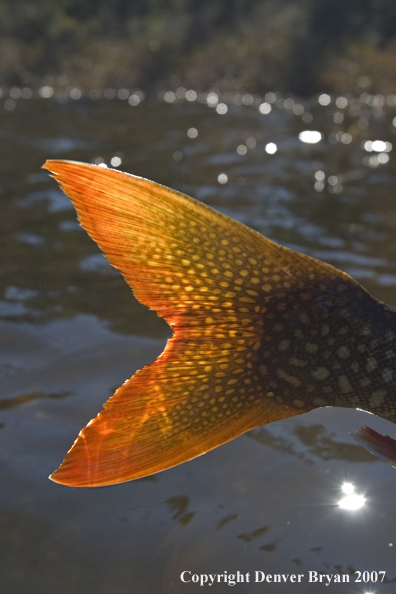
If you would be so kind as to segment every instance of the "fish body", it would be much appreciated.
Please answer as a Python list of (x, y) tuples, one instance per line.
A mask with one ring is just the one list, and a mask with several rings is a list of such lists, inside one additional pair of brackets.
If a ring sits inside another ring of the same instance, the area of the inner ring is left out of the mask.
[(267, 306), (263, 314), (263, 334), (260, 347), (257, 352), (258, 368), (267, 391), (264, 395), (273, 397), (278, 401), (303, 411), (322, 406), (356, 407), (364, 409), (392, 421), (396, 421), (396, 361), (395, 357), (396, 311), (378, 301), (353, 283), (329, 274), (329, 279), (320, 281), (316, 287), (315, 282), (289, 291), (281, 291), (265, 301)]
[(396, 422), (396, 310), (374, 298), (350, 276), (327, 264), (278, 245), (251, 229), (182, 194), (150, 181), (115, 170), (69, 161), (47, 161), (45, 165), (73, 202), (82, 226), (97, 243), (111, 264), (123, 274), (137, 298), (166, 319), (174, 334), (156, 361), (140, 370), (120, 387), (104, 406), (104, 410), (83, 429), (60, 467), (51, 477), (55, 481), (72, 486), (101, 486), (130, 480), (160, 471), (193, 458), (236, 437), (247, 430), (281, 419), (298, 415), (319, 406), (338, 406), (360, 408)]

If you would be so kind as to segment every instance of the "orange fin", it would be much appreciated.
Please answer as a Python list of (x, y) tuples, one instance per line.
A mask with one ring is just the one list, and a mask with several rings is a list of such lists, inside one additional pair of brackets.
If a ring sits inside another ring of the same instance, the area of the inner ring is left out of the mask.
[(396, 468), (396, 441), (388, 435), (384, 436), (378, 433), (369, 427), (365, 426), (351, 434), (355, 440), (359, 444), (371, 453)]
[[(174, 334), (157, 360), (139, 371), (114, 393), (105, 405), (103, 411), (83, 429), (60, 467), (51, 477), (54, 481), (71, 486), (103, 486), (139, 478), (174, 466), (206, 452), (257, 426), (305, 412), (315, 406), (294, 397), (276, 396), (267, 378), (265, 340), (278, 331), (275, 314), (282, 311), (282, 302), (287, 294), (297, 289), (320, 292), (330, 286), (341, 286), (363, 291), (353, 279), (329, 265), (275, 244), (249, 228), (182, 194), (150, 181), (115, 170), (74, 162), (51, 160), (44, 164), (75, 205), (81, 225), (97, 243), (111, 264), (123, 274), (137, 298), (167, 320)], [(279, 381), (296, 390), (301, 381), (289, 372), (280, 370)], [(268, 318), (272, 326), (264, 329), (267, 306), (272, 308)]]

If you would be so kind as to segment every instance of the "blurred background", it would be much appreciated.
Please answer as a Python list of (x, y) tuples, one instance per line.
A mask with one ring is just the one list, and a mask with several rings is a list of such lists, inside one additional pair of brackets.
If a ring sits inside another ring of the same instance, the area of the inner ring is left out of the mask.
[(346, 93), (364, 90), (375, 93), (390, 93), (396, 83), (396, 3), (392, 0), (215, 0), (60, 0), (56, 2), (49, 0), (0, 0), (0, 83), (6, 87), (51, 85), (55, 88), (77, 87), (84, 91), (104, 87), (141, 87), (147, 91), (184, 86), (204, 91), (216, 86), (221, 92), (229, 91), (262, 92), (272, 89), (306, 96), (318, 91)]

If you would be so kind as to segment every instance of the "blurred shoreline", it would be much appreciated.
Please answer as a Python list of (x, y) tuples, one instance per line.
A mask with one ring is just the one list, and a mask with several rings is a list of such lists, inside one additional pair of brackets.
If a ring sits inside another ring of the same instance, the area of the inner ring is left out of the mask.
[(77, 88), (86, 93), (93, 89), (144, 89), (147, 95), (156, 95), (162, 90), (183, 87), (201, 92), (212, 90), (221, 93), (263, 93), (274, 90), (304, 97), (320, 92), (359, 95), (363, 92), (386, 95), (394, 92), (396, 85), (396, 4), (390, 0), (377, 3), (369, 1), (313, 0), (219, 0), (215, 3), (205, 0), (198, 2), (191, 0), (141, 0), (131, 3), (120, 0), (89, 0), (55, 3), (45, 0), (35, 2), (3, 0), (0, 6), (0, 85), (5, 93), (8, 88), (39, 88), (48, 85), (57, 91)]

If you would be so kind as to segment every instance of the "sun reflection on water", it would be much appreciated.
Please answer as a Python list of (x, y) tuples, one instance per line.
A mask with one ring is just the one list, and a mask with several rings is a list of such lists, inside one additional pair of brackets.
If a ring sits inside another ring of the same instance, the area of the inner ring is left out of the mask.
[(299, 135), (299, 137), (300, 141), (306, 143), (310, 144), (314, 144), (318, 143), (322, 139), (322, 135), (319, 131), (311, 130), (303, 130)]
[(342, 484), (341, 491), (346, 495), (338, 502), (338, 506), (344, 509), (353, 511), (359, 509), (364, 506), (366, 500), (365, 500), (364, 496), (355, 493), (355, 486), (351, 483), (346, 482)]

